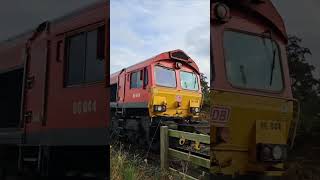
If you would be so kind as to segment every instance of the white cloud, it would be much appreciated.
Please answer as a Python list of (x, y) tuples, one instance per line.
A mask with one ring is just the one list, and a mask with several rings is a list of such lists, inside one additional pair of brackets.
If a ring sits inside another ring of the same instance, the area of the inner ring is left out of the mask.
[(111, 0), (111, 57), (110, 61), (111, 67), (111, 72), (114, 72), (163, 52), (176, 49), (183, 49), (189, 56), (195, 60), (199, 67), (201, 72), (204, 72), (209, 79), (210, 71), (210, 21), (210, 4), (209, 0), (204, 0), (200, 1), (196, 0), (161, 0), (157, 1), (143, 0), (132, 0), (128, 1), (120, 0)]

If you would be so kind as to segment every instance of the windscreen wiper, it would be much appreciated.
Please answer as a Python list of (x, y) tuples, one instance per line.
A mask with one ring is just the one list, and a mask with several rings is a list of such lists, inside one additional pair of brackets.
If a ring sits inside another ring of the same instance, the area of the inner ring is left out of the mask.
[(275, 66), (276, 51), (276, 50), (273, 46), (272, 44), (273, 50), (273, 56), (271, 68), (270, 82), (270, 86), (271, 86), (273, 81), (273, 77)]
[(242, 79), (242, 80), (245, 86), (247, 84), (247, 80), (244, 70), (244, 66), (242, 65), (240, 65), (240, 71)]
[[(273, 75), (275, 67), (276, 53), (276, 47), (274, 47), (274, 42), (272, 34), (272, 31), (270, 30), (268, 30), (264, 32), (261, 34), (265, 34), (268, 33), (270, 37), (272, 50), (273, 51), (273, 55), (272, 60), (271, 68), (270, 72), (271, 70), (269, 85), (271, 86), (273, 82)], [(263, 37), (263, 43), (266, 48), (266, 46), (265, 37), (264, 39)]]

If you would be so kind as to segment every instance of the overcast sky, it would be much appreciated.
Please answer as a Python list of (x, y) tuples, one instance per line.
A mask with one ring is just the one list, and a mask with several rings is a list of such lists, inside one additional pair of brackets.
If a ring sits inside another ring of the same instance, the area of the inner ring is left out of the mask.
[[(209, 67), (204, 65), (209, 60), (207, 55), (209, 50), (207, 37), (209, 30), (209, 4), (207, 0), (160, 0), (156, 2), (152, 0), (112, 0), (111, 7), (111, 24), (112, 42), (111, 57), (116, 59), (112, 65), (111, 70), (114, 71), (120, 68), (147, 58), (163, 51), (179, 48), (184, 50), (199, 63), (202, 71), (208, 73)], [(99, 0), (1, 0), (0, 5), (0, 41), (35, 27), (43, 21), (52, 19), (85, 6)], [(302, 38), (304, 46), (310, 48), (313, 54), (309, 59), (311, 63), (317, 66), (317, 73), (320, 77), (320, 53), (318, 44), (320, 39), (320, 0), (306, 0), (302, 2), (301, 0), (272, 0), (278, 9), (283, 17), (287, 26), (288, 33)], [(132, 46), (132, 50), (127, 48)]]
[(303, 46), (310, 48), (311, 52), (312, 52), (312, 56), (308, 56), (308, 60), (317, 68), (315, 73), (320, 79), (320, 45), (319, 47), (320, 39), (320, 1), (318, 0), (272, 0), (275, 5), (282, 16), (285, 22), (288, 34), (295, 35), (303, 39)]
[(160, 0), (156, 1), (144, 0), (111, 0), (111, 59), (111, 72), (115, 72), (163, 52), (178, 49), (185, 51), (191, 58), (195, 60), (199, 67), (201, 72), (205, 73), (208, 78), (210, 73), (210, 0)]

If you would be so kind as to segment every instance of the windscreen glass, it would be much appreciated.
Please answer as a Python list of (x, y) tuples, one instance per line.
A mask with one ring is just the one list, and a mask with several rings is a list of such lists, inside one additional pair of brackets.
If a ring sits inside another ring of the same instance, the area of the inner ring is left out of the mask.
[(195, 91), (199, 89), (198, 80), (197, 75), (194, 73), (182, 71), (180, 71), (180, 73), (181, 85), (182, 89), (190, 90), (194, 90)]
[(279, 54), (279, 50), (277, 45), (275, 42), (268, 38), (252, 35), (236, 32), (230, 31), (224, 32), (224, 42), (225, 56), (227, 76), (229, 81), (235, 86), (239, 87), (257, 89), (264, 90), (279, 91), (283, 88), (283, 84)]
[(156, 85), (160, 86), (169, 87), (176, 87), (176, 75), (174, 70), (172, 69), (167, 68), (159, 66), (155, 66), (155, 75)]

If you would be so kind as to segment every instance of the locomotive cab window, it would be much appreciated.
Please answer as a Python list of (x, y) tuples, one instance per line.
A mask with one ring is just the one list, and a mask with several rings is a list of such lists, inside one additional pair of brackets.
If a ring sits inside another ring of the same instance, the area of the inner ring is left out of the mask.
[(176, 75), (174, 70), (172, 69), (167, 68), (160, 66), (155, 66), (155, 75), (156, 85), (167, 87), (175, 88), (176, 86)]
[(180, 72), (181, 86), (183, 89), (197, 91), (199, 89), (198, 78), (196, 74), (191, 72), (181, 71)]
[(143, 84), (144, 82), (143, 86), (146, 87), (148, 84), (148, 69), (146, 68), (144, 68), (144, 73)]
[(104, 38), (105, 27), (100, 27), (91, 31), (81, 33), (67, 38), (66, 42), (67, 42), (66, 50), (67, 56), (67, 72), (66, 85), (74, 85), (85, 84), (103, 81), (104, 77), (104, 50), (105, 42)]
[(142, 77), (143, 71), (141, 71), (143, 70), (131, 73), (130, 83), (130, 87), (131, 89), (136, 88), (142, 88), (143, 83), (143, 79)]
[(254, 35), (231, 31), (226, 31), (224, 36), (225, 59), (228, 81), (233, 85), (237, 87), (248, 88), (253, 89), (275, 91), (279, 91), (283, 89), (282, 71), (281, 66), (278, 46), (275, 42), (268, 38)]

